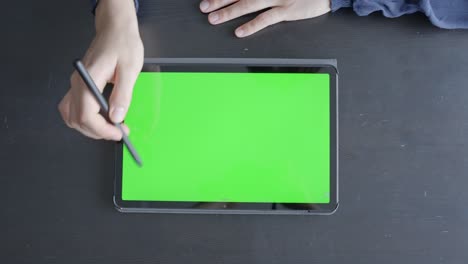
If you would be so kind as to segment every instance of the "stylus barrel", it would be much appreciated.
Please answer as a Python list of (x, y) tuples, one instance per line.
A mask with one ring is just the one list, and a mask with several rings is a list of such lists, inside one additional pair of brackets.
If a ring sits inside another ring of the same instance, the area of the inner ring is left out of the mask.
[[(108, 104), (106, 100), (97, 87), (95, 83), (90, 75), (82, 63), (78, 58), (73, 64), (76, 69), (90, 91), (92, 93), (107, 116), (106, 119), (108, 119), (109, 113), (109, 108)], [(123, 129), (120, 123), (112, 123), (121, 131), (122, 135), (122, 140), (131, 154), (134, 159), (139, 166), (142, 166), (142, 162), (141, 159), (133, 145)]]

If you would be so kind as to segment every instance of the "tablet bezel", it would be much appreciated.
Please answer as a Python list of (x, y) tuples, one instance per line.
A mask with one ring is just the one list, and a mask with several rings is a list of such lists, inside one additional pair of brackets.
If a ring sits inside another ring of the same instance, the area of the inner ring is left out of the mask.
[(338, 73), (335, 60), (281, 59), (179, 59), (146, 59), (143, 67), (142, 72), (275, 72), (302, 73), (306, 72), (319, 73), (326, 73), (330, 75), (330, 203), (324, 204), (285, 204), (263, 203), (229, 203), (216, 209), (197, 205), (201, 202), (169, 202), (147, 201), (134, 201), (122, 200), (122, 169), (123, 145), (120, 141), (115, 144), (115, 169), (114, 202), (115, 208), (121, 212), (141, 212), (188, 213), (217, 213), (252, 214), (333, 214), (338, 207), (338, 98)]

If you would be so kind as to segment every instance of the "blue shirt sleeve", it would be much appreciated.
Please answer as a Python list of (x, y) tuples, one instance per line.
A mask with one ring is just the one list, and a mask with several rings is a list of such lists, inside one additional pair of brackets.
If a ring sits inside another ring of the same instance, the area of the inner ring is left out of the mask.
[(396, 17), (417, 12), (421, 12), (425, 13), (433, 24), (439, 27), (449, 29), (463, 28), (468, 29), (468, 0), (332, 0), (332, 12), (344, 7), (352, 7), (357, 14), (361, 16), (365, 16), (377, 11), (382, 11), (383, 15), (387, 17)]

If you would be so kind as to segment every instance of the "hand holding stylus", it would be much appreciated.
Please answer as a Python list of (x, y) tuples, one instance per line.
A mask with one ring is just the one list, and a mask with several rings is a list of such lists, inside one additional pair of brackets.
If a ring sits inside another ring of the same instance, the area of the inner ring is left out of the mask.
[[(111, 121), (117, 123), (122, 122), (128, 110), (132, 96), (133, 86), (143, 64), (143, 45), (139, 34), (137, 20), (133, 1), (129, 0), (123, 1), (100, 0), (96, 12), (96, 35), (83, 59), (84, 64), (101, 93), (107, 83), (115, 83), (109, 102)], [(122, 133), (116, 126), (108, 122), (104, 117), (99, 114), (100, 106), (76, 71), (71, 75), (71, 87), (60, 103), (59, 110), (63, 119), (68, 126), (77, 130), (86, 136), (96, 139), (104, 139), (117, 141), (122, 139)], [(122, 124), (124, 131), (129, 134), (128, 127)]]
[[(75, 67), (78, 73), (83, 80), (89, 90), (99, 104), (104, 115), (109, 116), (109, 108), (108, 104), (106, 100), (97, 87), (95, 83), (87, 70), (80, 60), (76, 60), (74, 63), (74, 67)], [(121, 122), (114, 122), (115, 127), (119, 130), (122, 136), (122, 140), (132, 156), (138, 165), (142, 167), (142, 163), (140, 158), (134, 147), (123, 128)]]

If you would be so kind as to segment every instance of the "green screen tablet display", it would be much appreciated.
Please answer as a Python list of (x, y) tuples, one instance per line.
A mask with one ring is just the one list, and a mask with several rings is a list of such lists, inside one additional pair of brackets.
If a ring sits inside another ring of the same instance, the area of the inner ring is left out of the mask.
[(131, 129), (130, 137), (143, 160), (143, 167), (138, 167), (127, 150), (123, 151), (122, 166), (122, 201), (175, 201), (224, 202), (285, 203), (330, 203), (330, 74), (312, 73), (272, 73), (180, 72), (142, 72), (137, 79), (130, 108), (125, 122)]

